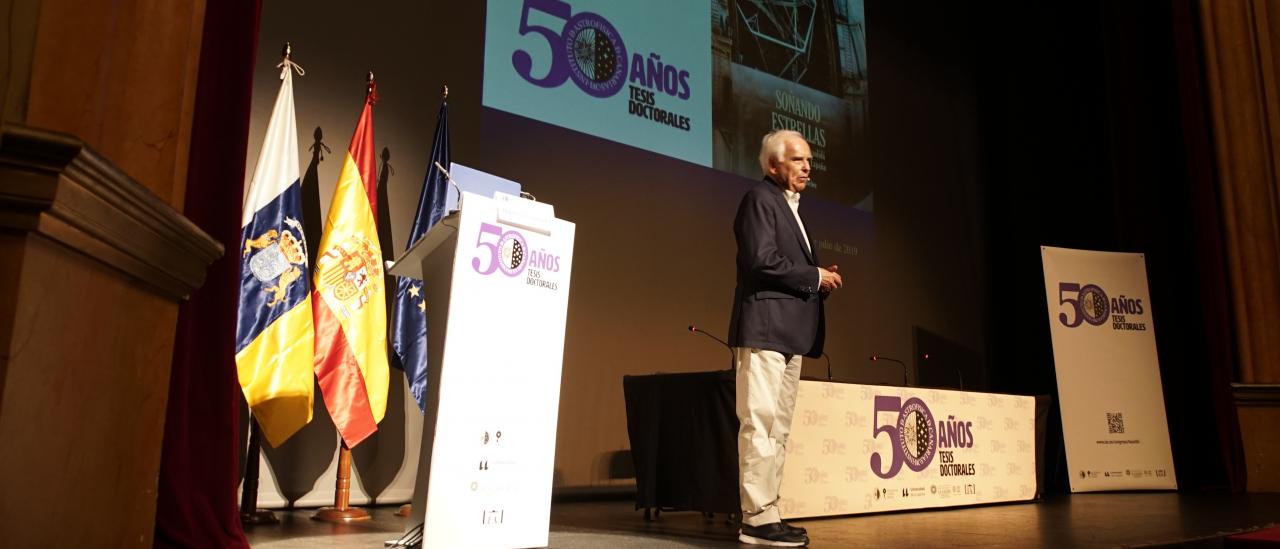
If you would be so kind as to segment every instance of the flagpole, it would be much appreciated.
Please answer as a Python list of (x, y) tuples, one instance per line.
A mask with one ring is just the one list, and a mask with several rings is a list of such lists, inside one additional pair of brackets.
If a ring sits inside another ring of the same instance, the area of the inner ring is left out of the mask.
[[(240, 507), (240, 516), (242, 525), (252, 526), (280, 523), (273, 511), (257, 508), (260, 473), (261, 439), (261, 427), (250, 408), (249, 413), (249, 435)], [(291, 43), (286, 41), (281, 52), (286, 71), (291, 70), (288, 64), (291, 60)]]
[(261, 437), (260, 426), (250, 411), (250, 425), (248, 447), (245, 466), (245, 472), (240, 509), (242, 525), (250, 526), (279, 523), (278, 519), (272, 511), (257, 508), (259, 480), (259, 466), (261, 447)]
[[(406, 503), (401, 506), (395, 514), (402, 517), (409, 517), (412, 513), (412, 503)], [(447, 84), (443, 84), (441, 90), (441, 98), (442, 104), (447, 104), (447, 100), (449, 95), (449, 89)], [(428, 174), (430, 171), (430, 167), (428, 167)], [(412, 239), (413, 235), (409, 237)], [(409, 245), (413, 244), (411, 241)]]
[(312, 520), (335, 523), (347, 523), (368, 520), (372, 518), (365, 509), (349, 506), (352, 456), (350, 449), (343, 440), (339, 453), (338, 469), (336, 485), (335, 502), (333, 507), (326, 507), (319, 510), (312, 516)]

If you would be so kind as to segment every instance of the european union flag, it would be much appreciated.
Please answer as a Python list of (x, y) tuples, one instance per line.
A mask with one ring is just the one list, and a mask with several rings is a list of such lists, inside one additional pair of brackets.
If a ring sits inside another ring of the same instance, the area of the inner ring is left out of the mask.
[[(427, 378), (427, 354), (426, 343), (427, 323), (425, 294), (422, 281), (401, 277), (398, 282), (393, 310), (392, 346), (404, 370), (410, 390), (420, 409), (425, 412), (425, 393)], [(432, 151), (418, 206), (407, 243), (406, 250), (414, 244), (436, 223), (444, 216), (447, 185), (445, 175), (436, 168), (436, 164), (450, 166), (450, 152), (447, 102), (443, 102), (439, 110)]]

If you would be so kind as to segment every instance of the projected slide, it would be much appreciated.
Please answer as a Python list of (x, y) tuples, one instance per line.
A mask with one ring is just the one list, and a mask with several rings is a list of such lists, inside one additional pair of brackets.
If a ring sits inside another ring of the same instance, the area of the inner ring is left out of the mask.
[(865, 127), (867, 87), (863, 6), (860, 0), (712, 0), (713, 69), (714, 168), (754, 177), (760, 173), (757, 158), (760, 136), (772, 129), (791, 129), (806, 135), (813, 151), (813, 180), (820, 182), (823, 196), (853, 204), (862, 201), (871, 188), (859, 178), (851, 151), (858, 150)]
[(848, 204), (857, 204), (870, 194), (870, 186), (861, 184), (850, 152), (860, 147), (865, 132), (867, 83), (863, 5), (861, 0), (668, 0), (641, 2), (602, 0), (489, 0), (487, 6), (483, 102), (485, 106), (750, 178), (760, 176), (756, 159), (760, 136), (772, 129), (791, 129), (804, 133), (814, 149), (814, 179), (822, 183), (824, 196)]

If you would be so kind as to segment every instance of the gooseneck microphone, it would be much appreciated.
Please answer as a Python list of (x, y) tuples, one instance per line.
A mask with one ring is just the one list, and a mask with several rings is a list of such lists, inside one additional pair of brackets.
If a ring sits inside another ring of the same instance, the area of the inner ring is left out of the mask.
[(688, 327), (689, 332), (699, 333), (716, 341), (725, 347), (730, 352), (731, 360), (730, 365), (730, 370), (735, 369), (735, 364), (736, 358), (734, 355), (732, 347), (725, 341), (707, 332), (698, 328), (694, 324), (690, 324)]
[(893, 358), (876, 354), (872, 354), (869, 358), (869, 360), (874, 362), (879, 361), (888, 361), (897, 363), (902, 366), (903, 374), (903, 380), (904, 387), (910, 386), (907, 377), (907, 366), (903, 361)]
[(456, 191), (457, 203), (457, 208), (449, 213), (452, 213), (461, 209), (462, 205), (461, 189), (452, 178), (449, 172), (437, 161), (433, 163), (439, 171), (443, 174), (448, 182)]
[(827, 380), (832, 382), (833, 378), (831, 362), (829, 355), (824, 351), (821, 356), (825, 358), (827, 363)]

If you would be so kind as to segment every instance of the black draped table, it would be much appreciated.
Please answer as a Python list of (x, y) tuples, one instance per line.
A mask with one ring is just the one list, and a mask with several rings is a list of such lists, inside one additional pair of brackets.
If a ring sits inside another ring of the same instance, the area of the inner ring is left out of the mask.
[[(907, 388), (834, 382), (803, 379), (790, 443), (781, 504), (784, 517), (824, 516), (1005, 501), (1027, 501), (1039, 498), (1044, 481), (1044, 434), (1052, 397), (1034, 396), (1034, 411), (1030, 410), (1031, 397), (923, 388)], [(731, 513), (739, 512), (734, 372), (724, 371), (623, 376), (628, 428), (636, 475), (636, 509), (650, 510)], [(892, 468), (889, 449), (903, 455), (888, 442), (899, 429), (912, 432), (909, 449), (930, 447), (926, 462), (919, 456), (893, 456), (899, 467)], [(882, 452), (879, 472), (858, 453)], [(827, 469), (813, 465), (815, 460), (846, 460)], [(988, 481), (1007, 474), (1022, 480)], [(913, 417), (894, 426), (894, 417)]]

